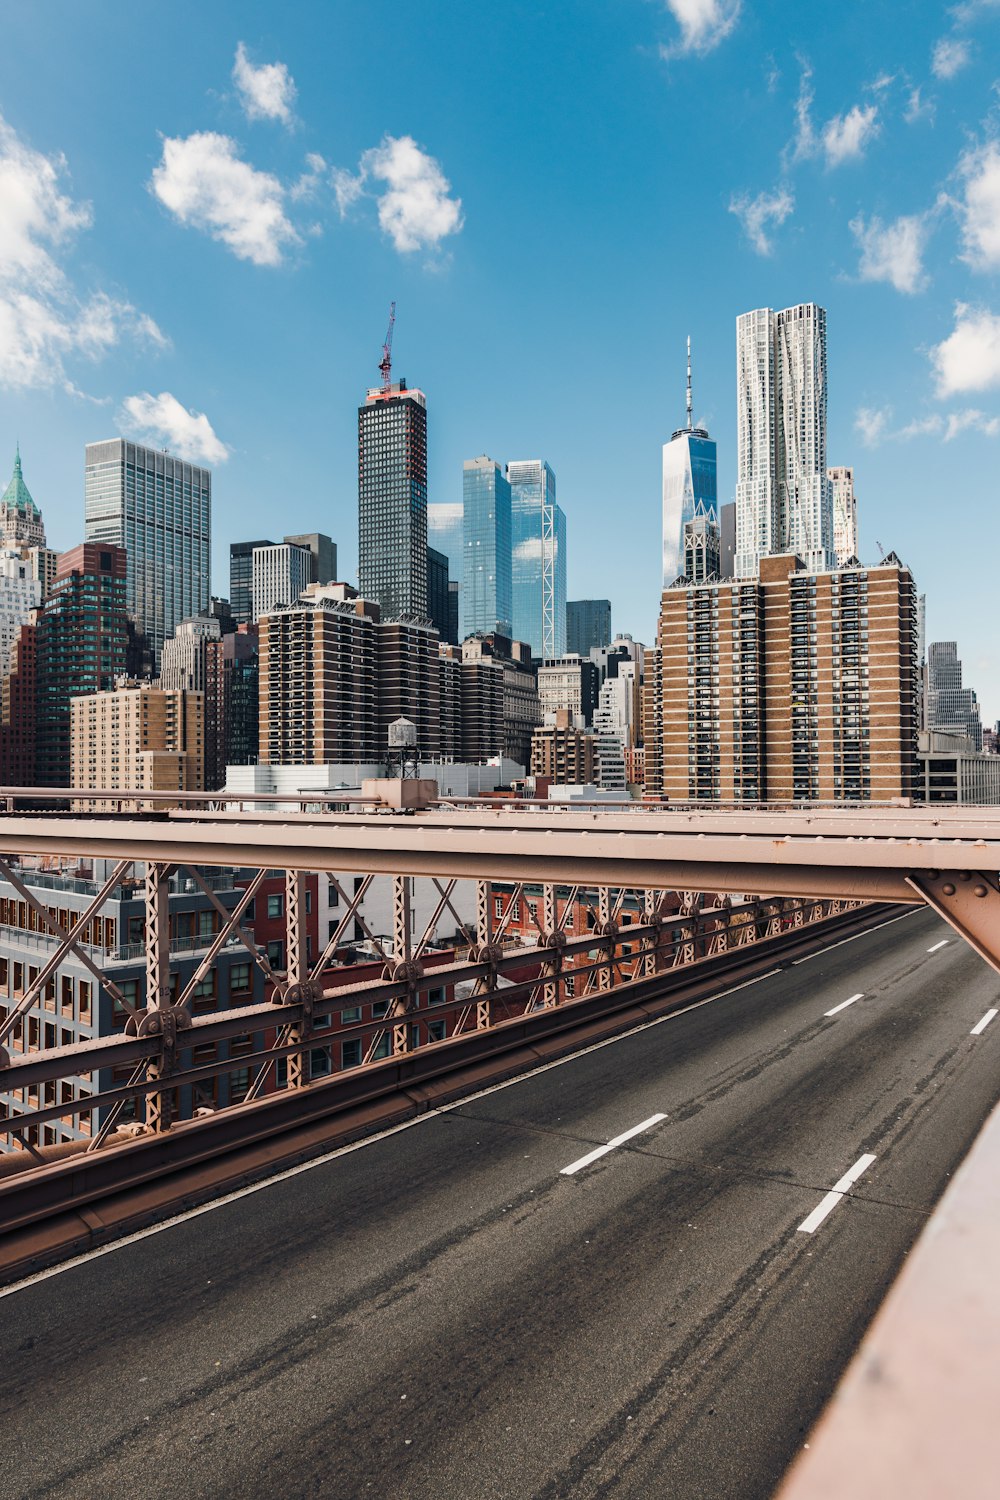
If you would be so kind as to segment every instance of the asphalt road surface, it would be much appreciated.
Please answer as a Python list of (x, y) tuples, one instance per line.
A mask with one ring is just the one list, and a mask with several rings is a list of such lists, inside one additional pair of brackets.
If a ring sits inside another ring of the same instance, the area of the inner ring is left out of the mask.
[(275, 1180), (0, 1295), (0, 1492), (6, 1497), (374, 1497), (378, 1500), (597, 1500), (750, 1500), (772, 1495), (928, 1214), (1000, 1093), (1000, 1017), (972, 1033), (1000, 1000), (999, 979), (932, 914), (921, 909), (694, 1008)]

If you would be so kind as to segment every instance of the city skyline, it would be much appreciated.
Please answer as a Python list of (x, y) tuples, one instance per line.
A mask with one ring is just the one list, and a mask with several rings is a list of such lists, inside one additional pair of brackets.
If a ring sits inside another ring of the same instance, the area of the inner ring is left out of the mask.
[[(727, 35), (682, 29), (668, 5), (623, 4), (612, 21), (592, 6), (575, 15), (572, 66), (560, 17), (517, 5), (490, 20), (436, 4), (397, 19), (400, 45), (417, 65), (397, 79), (388, 113), (380, 107), (381, 43), (363, 16), (340, 10), (308, 25), (304, 8), (224, 7), (199, 20), (197, 53), (181, 53), (178, 23), (139, 3), (124, 20), (100, 4), (52, 22), (45, 5), (14, 15), (0, 75), (1, 151), (15, 182), (30, 181), (32, 213), (12, 227), (16, 251), (5, 272), (5, 303), (30, 294), (46, 314), (34, 343), (9, 324), (1, 446), (20, 440), (32, 490), (57, 548), (79, 542), (80, 448), (125, 426), (151, 443), (194, 441), (216, 477), (214, 591), (224, 591), (228, 540), (314, 527), (344, 540), (343, 576), (357, 576), (352, 544), (356, 392), (375, 378), (388, 300), (399, 298), (398, 365), (418, 376), (436, 415), (427, 482), (431, 503), (458, 499), (462, 460), (475, 452), (546, 452), (575, 526), (571, 593), (610, 597), (622, 626), (651, 639), (659, 596), (659, 450), (676, 422), (676, 372), (689, 331), (698, 349), (699, 421), (719, 443), (719, 504), (734, 495), (736, 474), (733, 320), (744, 309), (813, 299), (830, 313), (829, 461), (852, 465), (863, 502), (862, 561), (877, 561), (879, 544), (906, 557), (928, 599), (928, 635), (955, 637), (990, 718), (1000, 709), (1000, 654), (977, 621), (991, 578), (982, 548), (958, 581), (933, 532), (939, 497), (959, 489), (969, 523), (989, 528), (996, 414), (989, 191), (997, 157), (987, 131), (997, 13), (984, 5), (960, 19), (917, 12), (902, 29), (892, 6), (867, 19), (862, 45), (844, 19), (823, 27), (790, 5), (743, 11)], [(476, 58), (528, 47), (551, 82), (539, 119), (548, 151), (532, 156), (520, 117), (526, 84), (497, 75), (481, 108), (472, 108)], [(242, 42), (247, 88), (266, 63), (289, 85), (268, 114), (253, 110), (231, 75)], [(550, 208), (542, 234), (496, 233), (494, 201)], [(732, 100), (723, 117), (699, 123), (699, 152), (689, 152), (684, 128), (708, 89)], [(210, 184), (244, 182), (247, 213), (238, 224), (219, 217)], [(152, 46), (165, 61), (161, 76), (140, 86), (127, 60)], [(95, 114), (63, 80), (84, 75), (115, 107)], [(564, 108), (583, 71), (596, 104), (590, 121)], [(407, 165), (426, 192), (422, 218), (403, 189)], [(680, 200), (704, 229), (696, 256)], [(560, 160), (562, 185), (552, 201), (549, 150)], [(628, 277), (616, 275), (624, 227), (630, 248)], [(485, 354), (468, 378), (472, 328)], [(627, 524), (600, 530), (610, 503)]]

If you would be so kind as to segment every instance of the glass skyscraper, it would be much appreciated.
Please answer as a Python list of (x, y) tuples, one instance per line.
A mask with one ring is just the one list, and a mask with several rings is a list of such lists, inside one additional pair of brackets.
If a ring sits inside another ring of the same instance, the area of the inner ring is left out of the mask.
[(663, 556), (662, 579), (664, 588), (668, 588), (685, 569), (685, 526), (696, 518), (718, 522), (717, 491), (717, 447), (706, 430), (693, 424), (691, 364), (691, 341), (688, 337), (687, 346), (686, 426), (674, 431), (671, 440), (662, 447)]
[(100, 545), (124, 547), (127, 558), (126, 595), (127, 611), (148, 641), (157, 666), (164, 640), (172, 634), (181, 620), (208, 610), (210, 598), (211, 471), (157, 450), (119, 438), (86, 445), (85, 462), (85, 539)]
[(427, 423), (425, 394), (399, 381), (387, 389), (371, 388), (358, 413), (359, 571), (360, 595), (380, 604), (383, 619), (427, 618)]
[(611, 642), (611, 602), (604, 599), (588, 599), (567, 602), (567, 654), (588, 657), (591, 649), (609, 646)]
[(463, 506), (461, 502), (438, 502), (427, 504), (428, 547), (442, 553), (448, 560), (449, 582), (449, 632), (442, 638), (460, 642), (464, 633), (461, 629), (461, 584), (463, 572)]
[(550, 661), (566, 653), (566, 525), (564, 513), (556, 502), (556, 477), (550, 466), (541, 459), (508, 463), (507, 476), (511, 489), (512, 537), (512, 622), (514, 638), (529, 643), (535, 656)]
[(512, 514), (511, 487), (499, 463), (485, 456), (465, 462), (463, 472), (463, 564), (462, 568), (464, 629), (466, 634), (496, 632), (509, 638), (512, 633)]

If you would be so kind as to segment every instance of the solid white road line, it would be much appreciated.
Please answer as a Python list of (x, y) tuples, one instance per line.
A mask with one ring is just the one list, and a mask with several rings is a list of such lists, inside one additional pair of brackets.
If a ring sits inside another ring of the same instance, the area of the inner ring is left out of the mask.
[(824, 1013), (825, 1016), (830, 1017), (864, 997), (862, 992), (852, 996)]
[(970, 1035), (978, 1035), (982, 1033), (999, 1012), (996, 1008), (991, 1008), (971, 1031)]
[(928, 954), (934, 953), (948, 944), (950, 940), (944, 939), (927, 949)]
[(875, 1154), (864, 1154), (858, 1160), (842, 1177), (807, 1218), (798, 1227), (798, 1232), (813, 1233), (843, 1198), (848, 1190), (876, 1159)]
[(560, 1175), (572, 1175), (636, 1136), (667, 1118), (666, 1113), (657, 1113), (641, 1123), (612, 1139), (608, 1143), (593, 1150), (573, 1163), (562, 1169)]

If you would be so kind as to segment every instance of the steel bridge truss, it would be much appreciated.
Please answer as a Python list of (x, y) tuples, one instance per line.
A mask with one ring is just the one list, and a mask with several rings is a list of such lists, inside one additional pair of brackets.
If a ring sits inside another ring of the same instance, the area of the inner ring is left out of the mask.
[[(375, 875), (364, 876), (351, 897), (331, 874), (344, 911), (319, 957), (308, 962), (305, 915), (306, 871), (286, 870), (284, 887), (287, 966), (278, 972), (243, 924), (269, 868), (256, 870), (232, 911), (221, 903), (199, 866), (147, 862), (141, 883), (145, 902), (146, 1006), (137, 1009), (96, 963), (81, 937), (114, 889), (134, 871), (124, 859), (70, 927), (62, 926), (8, 860), (0, 859), (0, 874), (26, 901), (55, 946), (0, 1026), (0, 1090), (7, 1100), (0, 1133), (38, 1162), (48, 1157), (37, 1149), (38, 1131), (48, 1124), (89, 1115), (90, 1135), (77, 1148), (91, 1153), (113, 1138), (166, 1133), (175, 1121), (174, 1100), (181, 1089), (249, 1068), (253, 1078), (241, 1104), (250, 1104), (276, 1087), (276, 1064), (286, 1063), (285, 1089), (291, 1093), (311, 1086), (311, 1052), (360, 1039), (364, 1067), (495, 1028), (526, 1014), (580, 1005), (593, 996), (835, 916), (863, 903), (836, 899), (784, 898), (707, 902), (702, 893), (629, 888), (504, 885), (502, 917), (494, 915), (500, 887), (487, 880), (477, 881), (475, 930), (465, 927), (455, 905), (456, 880), (431, 879), (437, 901), (421, 933), (413, 928), (413, 876), (394, 875), (392, 948), (384, 947), (359, 914)], [(51, 982), (61, 963), (72, 955), (83, 964), (127, 1016), (124, 1032), (38, 1052), (25, 1050), (29, 1012), (58, 1007)], [(172, 987), (167, 882), (181, 872), (196, 883), (220, 919), (183, 991)], [(190, 1002), (224, 946), (236, 939), (272, 987), (271, 1000), (193, 1016)], [(330, 984), (332, 960), (357, 920), (382, 964), (380, 980), (348, 986)], [(466, 939), (467, 953), (453, 962), (428, 968), (423, 961), (446, 914)], [(128, 1079), (63, 1102), (44, 1103), (46, 1086), (124, 1072)], [(253, 1049), (196, 1066), (195, 1049), (252, 1036)], [(371, 1004), (381, 1017), (329, 1030), (335, 1012)], [(511, 938), (514, 915), (524, 911), (535, 942)], [(573, 934), (573, 917), (584, 913), (587, 931)], [(445, 991), (445, 999), (426, 1004), (430, 987)]]

